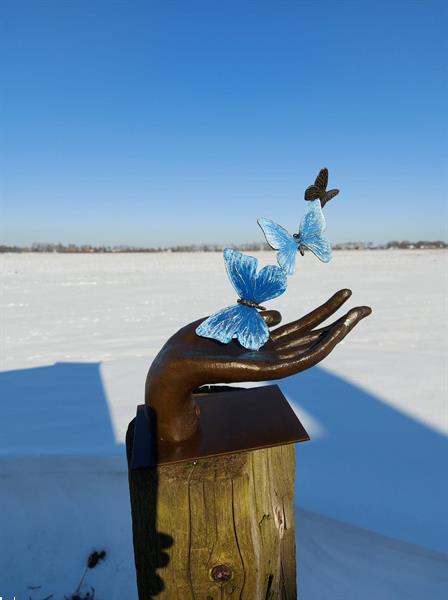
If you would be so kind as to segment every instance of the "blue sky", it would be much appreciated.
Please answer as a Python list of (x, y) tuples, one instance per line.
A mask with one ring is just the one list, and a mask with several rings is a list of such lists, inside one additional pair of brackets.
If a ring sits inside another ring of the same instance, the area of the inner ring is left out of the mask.
[(330, 169), (330, 186), (340, 187), (342, 193), (325, 207), (330, 240), (446, 239), (447, 101), (447, 3), (436, 1), (250, 1), (77, 1), (1, 0), (1, 45), (1, 242), (25, 244), (35, 241), (151, 245), (209, 242), (225, 243), (261, 240), (256, 217), (267, 216), (294, 231), (305, 208), (303, 192), (323, 165)]

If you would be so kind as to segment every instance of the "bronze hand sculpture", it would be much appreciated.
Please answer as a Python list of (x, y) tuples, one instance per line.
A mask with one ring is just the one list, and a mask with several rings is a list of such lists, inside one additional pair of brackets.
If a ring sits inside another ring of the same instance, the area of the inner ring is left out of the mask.
[[(148, 372), (145, 391), (145, 403), (153, 408), (157, 416), (157, 432), (160, 439), (170, 442), (179, 442), (192, 436), (197, 429), (199, 416), (192, 392), (200, 385), (210, 384), (272, 380), (287, 377), (316, 365), (328, 355), (334, 348), (355, 326), (362, 319), (371, 313), (371, 308), (364, 306), (354, 308), (331, 324), (320, 328), (318, 326), (340, 308), (351, 295), (351, 290), (343, 289), (336, 293), (325, 303), (300, 319), (272, 330), (268, 341), (259, 351), (248, 351), (235, 340), (226, 345), (211, 339), (200, 337), (194, 332), (202, 319), (185, 326), (169, 339), (155, 358)], [(261, 313), (269, 327), (280, 324), (281, 316), (278, 311), (266, 311)]]

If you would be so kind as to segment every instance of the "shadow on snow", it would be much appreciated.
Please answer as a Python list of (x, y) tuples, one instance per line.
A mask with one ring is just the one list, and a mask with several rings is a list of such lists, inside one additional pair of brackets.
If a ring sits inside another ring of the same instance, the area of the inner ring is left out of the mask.
[[(448, 480), (445, 475), (448, 440), (441, 434), (386, 404), (379, 398), (321, 368), (315, 368), (278, 383), (307, 424), (307, 415), (311, 417), (309, 428), (312, 440), (298, 446), (297, 475), (297, 502), (300, 508), (437, 551), (448, 551), (446, 511), (448, 504)], [(85, 456), (81, 468), (91, 472), (90, 457), (110, 457), (113, 461), (126, 455), (124, 444), (116, 442), (109, 408), (98, 363), (58, 363), (54, 365), (0, 373), (0, 414), (3, 426), (0, 453), (4, 469), (9, 456), (29, 461), (38, 456)], [(127, 483), (115, 479), (115, 493), (104, 499), (101, 517), (84, 515), (91, 525), (80, 530), (84, 545), (78, 552), (83, 558), (96, 542), (95, 526), (104, 532), (104, 543), (115, 544), (117, 536), (130, 528)], [(21, 498), (11, 500), (10, 527), (14, 532), (14, 519), (22, 522), (23, 535), (8, 552), (22, 552), (25, 545), (30, 553), (30, 570), (35, 574), (52, 566), (46, 554), (36, 556), (26, 538), (43, 536), (40, 545), (54, 543), (54, 571), (62, 577), (62, 567), (58, 567), (57, 545), (60, 531), (52, 532), (45, 523), (40, 534), (32, 530), (38, 519), (50, 518), (52, 501), (54, 511), (65, 511), (60, 499), (45, 499), (46, 489), (41, 489), (42, 502), (49, 505), (48, 512), (35, 514), (31, 503), (30, 514), (20, 515), (13, 507)], [(63, 518), (65, 528), (76, 538), (79, 521)], [(155, 497), (150, 508), (147, 526), (155, 529)], [(81, 512), (89, 507), (85, 497), (76, 508), (80, 521), (85, 517)], [(132, 564), (132, 547), (122, 543), (125, 560)], [(160, 556), (155, 558), (153, 570), (163, 577)], [(163, 580), (156, 578), (154, 595), (163, 587)], [(96, 485), (94, 476), (85, 479), (85, 485)]]
[(302, 410), (306, 427), (306, 414), (312, 416), (309, 430), (311, 441), (297, 446), (296, 502), (302, 508), (439, 552), (448, 552), (448, 521), (445, 516), (448, 503), (448, 479), (446, 475), (446, 458), (448, 454), (448, 438), (396, 409), (359, 387), (319, 367), (315, 367), (298, 375), (278, 382), (300, 417)]

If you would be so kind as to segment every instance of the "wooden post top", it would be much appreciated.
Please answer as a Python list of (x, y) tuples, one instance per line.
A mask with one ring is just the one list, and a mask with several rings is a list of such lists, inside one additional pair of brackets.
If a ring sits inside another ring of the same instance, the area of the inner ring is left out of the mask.
[(195, 435), (187, 440), (179, 443), (168, 443), (157, 440), (155, 416), (150, 407), (138, 405), (134, 434), (133, 452), (130, 467), (134, 469), (181, 462), (281, 445), (309, 440), (307, 433), (278, 386), (270, 385), (246, 389), (226, 387), (207, 388), (206, 393), (199, 391), (195, 396), (195, 400), (200, 410), (199, 427)]

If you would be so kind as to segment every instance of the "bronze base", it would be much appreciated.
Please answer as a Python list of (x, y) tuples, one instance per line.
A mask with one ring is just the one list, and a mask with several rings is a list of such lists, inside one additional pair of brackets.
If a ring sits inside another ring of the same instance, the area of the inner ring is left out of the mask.
[(194, 436), (187, 440), (177, 443), (160, 442), (157, 437), (154, 414), (148, 406), (142, 404), (137, 407), (131, 468), (135, 469), (193, 460), (298, 442), (306, 441), (310, 439), (307, 433), (277, 385), (259, 387), (246, 389), (236, 388), (208, 388), (206, 393), (195, 393), (195, 400), (200, 409), (199, 429)]

